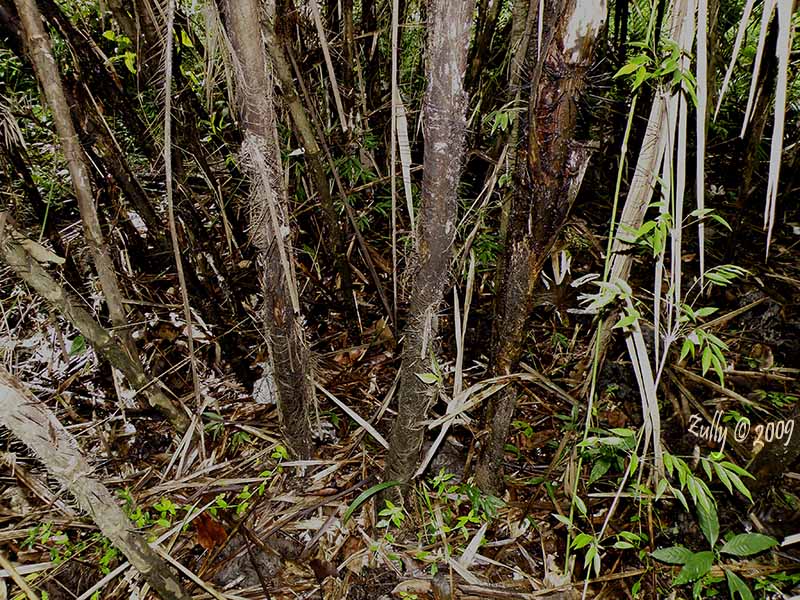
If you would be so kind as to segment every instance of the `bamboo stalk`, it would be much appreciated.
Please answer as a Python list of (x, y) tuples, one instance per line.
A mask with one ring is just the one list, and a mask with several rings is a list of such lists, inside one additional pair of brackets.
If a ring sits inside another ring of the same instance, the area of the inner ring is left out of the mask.
[(0, 424), (6, 427), (40, 459), (51, 475), (60, 481), (75, 498), (82, 509), (88, 514), (114, 546), (121, 550), (131, 563), (164, 600), (188, 600), (192, 597), (182, 589), (179, 579), (169, 568), (163, 559), (133, 529), (133, 525), (116, 502), (114, 496), (93, 474), (92, 468), (79, 450), (78, 442), (57, 419), (55, 415), (2, 366), (0, 366)]

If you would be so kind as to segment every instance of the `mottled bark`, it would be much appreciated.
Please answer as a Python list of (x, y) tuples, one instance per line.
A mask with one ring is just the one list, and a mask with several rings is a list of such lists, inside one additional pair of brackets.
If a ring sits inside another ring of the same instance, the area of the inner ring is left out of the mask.
[(438, 329), (437, 314), (450, 278), (449, 269), (456, 229), (457, 193), (465, 150), (467, 94), (464, 85), (473, 2), (469, 0), (433, 0), (428, 13), (427, 71), (428, 85), (425, 95), (423, 113), (425, 135), (422, 198), (417, 235), (417, 248), (410, 267), (414, 272), (410, 305), (405, 329), (398, 403), (398, 414), (392, 430), (384, 476), (386, 480), (409, 482), (418, 464), (424, 435), (424, 421), (436, 391), (435, 386), (422, 381), (418, 375), (430, 373)]
[(172, 572), (166, 562), (149, 546), (143, 536), (136, 532), (133, 525), (119, 506), (111, 491), (96, 478), (90, 465), (81, 453), (76, 439), (66, 430), (53, 413), (2, 366), (0, 366), (0, 423), (31, 450), (41, 461), (50, 474), (55, 478), (73, 495), (81, 509), (86, 512), (115, 547), (119, 549), (163, 600), (189, 600), (192, 596), (184, 591), (177, 576)]
[[(509, 89), (509, 100), (513, 102), (514, 107), (520, 106), (522, 101), (522, 74), (529, 45), (535, 42), (537, 35), (534, 29), (534, 22), (538, 14), (539, 0), (529, 0), (529, 2), (520, 2), (514, 5), (513, 24), (510, 36), (509, 53), (510, 68)], [(513, 111), (511, 118), (511, 129), (509, 135), (507, 160), (508, 168), (511, 172), (515, 172), (516, 167), (520, 125), (520, 115)], [(501, 207), (499, 234), (500, 246), (505, 249), (507, 241), (513, 189), (506, 189)], [(503, 261), (498, 261), (496, 266), (495, 279), (496, 289), (500, 289), (504, 275), (504, 266)]]
[(356, 59), (355, 44), (355, 36), (353, 14), (353, 0), (343, 0), (342, 8), (343, 12), (344, 47), (343, 80), (346, 90), (346, 94), (347, 100), (345, 108), (349, 111), (355, 103), (355, 92), (354, 69)]
[[(593, 0), (563, 0), (545, 6), (545, 37), (542, 41), (542, 59), (537, 65), (530, 82), (531, 93), (526, 116), (521, 118), (521, 143), (518, 149), (507, 246), (505, 251), (503, 284), (496, 312), (491, 367), (493, 375), (509, 375), (516, 369), (522, 353), (527, 321), (532, 305), (534, 290), (543, 266), (574, 201), (588, 161), (588, 148), (573, 139), (576, 123), (578, 95), (583, 88), (597, 38), (605, 22), (606, 3)], [(503, 463), (504, 447), (514, 410), (516, 392), (512, 385), (490, 399), (484, 416), (486, 431), (481, 441), (481, 449), (476, 471), (476, 483), (486, 492), (496, 492), (503, 487)], [(536, 44), (530, 44), (527, 64), (535, 64)]]
[(151, 405), (164, 414), (178, 431), (183, 432), (188, 428), (188, 419), (179, 404), (169, 399), (145, 373), (140, 362), (134, 359), (126, 349), (122, 340), (102, 327), (98, 322), (55, 281), (23, 247), (27, 240), (22, 233), (16, 229), (7, 213), (0, 213), (0, 259), (12, 268), (17, 275), (69, 321), (85, 338), (95, 351), (123, 374), (134, 388), (141, 391)]
[(227, 0), (222, 3), (229, 35), (233, 48), (233, 60), (236, 67), (239, 111), (245, 135), (242, 151), (242, 162), (250, 178), (251, 198), (251, 234), (259, 252), (259, 262), (263, 279), (265, 335), (277, 390), (280, 424), (285, 443), (292, 453), (299, 458), (309, 458), (312, 446), (308, 409), (314, 399), (309, 360), (310, 354), (301, 320), (295, 277), (287, 197), (283, 183), (273, 98), (273, 82), (261, 31), (262, 15), (257, 0)]
[(108, 247), (102, 233), (93, 197), (89, 169), (74, 126), (63, 87), (62, 80), (52, 53), (50, 39), (43, 26), (42, 16), (33, 0), (14, 0), (22, 25), (28, 50), (47, 103), (51, 109), (71, 178), (83, 224), (87, 245), (91, 253), (113, 325), (120, 331), (132, 359), (138, 363), (139, 359), (132, 340), (125, 333), (127, 329), (127, 320), (119, 284)]

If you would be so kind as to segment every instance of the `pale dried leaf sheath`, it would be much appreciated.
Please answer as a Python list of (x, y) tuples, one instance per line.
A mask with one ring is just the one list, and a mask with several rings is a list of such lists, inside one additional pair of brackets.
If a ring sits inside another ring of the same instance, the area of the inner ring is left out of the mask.
[(80, 452), (76, 441), (57, 419), (54, 414), (26, 389), (4, 367), (0, 366), (0, 424), (6, 427), (39, 458), (52, 476), (59, 480), (75, 498), (80, 506), (98, 526), (102, 532), (127, 558), (164, 600), (188, 600), (192, 597), (183, 590), (177, 577), (139, 534), (135, 533), (132, 525), (109, 490), (93, 476), (92, 469)]
[(770, 155), (770, 168), (766, 203), (764, 214), (764, 223), (767, 230), (767, 246), (766, 253), (768, 257), (775, 219), (780, 171), (782, 156), (786, 110), (789, 64), (793, 34), (792, 15), (794, 0), (778, 0), (778, 8), (779, 37), (776, 50), (778, 61), (778, 76), (776, 84), (775, 103), (775, 113)]
[[(705, 206), (705, 166), (706, 128), (708, 113), (708, 11), (708, 0), (699, 0), (698, 6), (697, 61), (696, 71), (697, 93), (696, 132), (696, 186), (697, 208), (701, 215)], [(705, 270), (705, 241), (704, 220), (701, 216), (698, 226), (699, 270), (701, 285)]]
[(403, 183), (411, 231), (415, 232), (415, 221), (410, 171), (411, 165), (411, 154), (408, 130), (408, 125), (406, 112), (399, 91), (395, 90), (394, 94), (394, 105), (397, 111), (396, 118), (396, 128), (397, 142), (400, 154)]
[(722, 87), (720, 92), (715, 110), (714, 119), (717, 117), (724, 97), (728, 87), (732, 73), (738, 57), (748, 26), (750, 17), (755, 1), (756, 0), (747, 0), (743, 12), (739, 25), (730, 62), (726, 71)]

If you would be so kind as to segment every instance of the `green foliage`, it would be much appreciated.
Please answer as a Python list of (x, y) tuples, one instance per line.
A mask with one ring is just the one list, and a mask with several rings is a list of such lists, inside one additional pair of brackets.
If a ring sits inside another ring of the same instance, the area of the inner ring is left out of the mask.
[[(650, 554), (654, 559), (669, 564), (683, 566), (673, 581), (673, 585), (677, 586), (700, 581), (709, 574), (714, 563), (720, 561), (722, 555), (728, 555), (740, 558), (753, 556), (771, 548), (779, 543), (772, 537), (756, 533), (734, 535), (718, 550), (694, 552), (682, 546), (675, 546), (658, 549)], [(753, 598), (752, 594), (746, 583), (731, 570), (726, 568), (725, 572), (731, 598), (735, 598), (734, 593), (739, 594), (741, 598)], [(699, 583), (697, 589), (702, 589), (703, 585)]]
[(756, 390), (755, 393), (759, 400), (769, 402), (774, 408), (781, 409), (788, 408), (795, 405), (800, 398), (796, 395), (775, 391)]
[(399, 485), (399, 482), (393, 481), (383, 482), (372, 486), (363, 492), (348, 506), (342, 518), (342, 523), (345, 524), (356, 510), (367, 500), (374, 495), (386, 489)]
[[(686, 462), (680, 458), (665, 452), (664, 465), (669, 477), (677, 477), (679, 485), (675, 487), (665, 478), (658, 482), (655, 498), (660, 498), (668, 489), (689, 512), (689, 505), (683, 492), (687, 491), (694, 507), (700, 527), (711, 549), (695, 552), (681, 545), (657, 549), (650, 555), (655, 559), (666, 564), (681, 565), (682, 568), (673, 581), (673, 585), (694, 584), (693, 593), (696, 598), (704, 589), (723, 581), (709, 575), (713, 565), (720, 562), (722, 555), (744, 558), (758, 554), (776, 545), (777, 541), (770, 537), (756, 533), (732, 535), (718, 548), (718, 541), (720, 532), (715, 500), (707, 484), (691, 470)], [(715, 452), (709, 458), (701, 457), (700, 463), (709, 483), (716, 477), (731, 494), (736, 490), (752, 501), (750, 493), (742, 481), (741, 477), (751, 477), (747, 471), (725, 460), (723, 453)], [(725, 573), (731, 597), (736, 593), (742, 598), (752, 598), (749, 588), (732, 570), (725, 568)]]
[(128, 71), (134, 75), (137, 71), (137, 59), (136, 54), (133, 49), (133, 45), (130, 39), (126, 36), (122, 34), (118, 34), (110, 30), (108, 30), (103, 33), (104, 38), (117, 44), (114, 49), (115, 55), (108, 59), (111, 62), (123, 62)]
[(71, 356), (78, 356), (84, 353), (87, 347), (85, 338), (81, 335), (77, 335), (73, 340), (70, 347), (69, 354)]
[(584, 459), (591, 461), (592, 467), (587, 485), (591, 485), (601, 479), (613, 465), (618, 471), (624, 471), (626, 459), (635, 460), (636, 434), (633, 430), (625, 428), (614, 428), (607, 431), (596, 429), (590, 431), (599, 434), (590, 436), (578, 443), (578, 448), (580, 448)]
[(680, 85), (695, 105), (697, 104), (696, 89), (696, 81), (691, 71), (689, 57), (684, 56), (678, 44), (672, 40), (664, 41), (664, 54), (658, 57), (652, 51), (647, 43), (633, 42), (629, 43), (631, 47), (639, 48), (642, 52), (631, 57), (627, 63), (616, 72), (615, 78), (626, 76), (630, 79), (631, 92), (635, 92), (645, 83), (670, 87)]
[(80, 558), (88, 562), (95, 562), (99, 565), (101, 573), (108, 574), (120, 555), (119, 550), (113, 546), (109, 540), (100, 533), (96, 532), (73, 539), (61, 530), (54, 529), (52, 522), (45, 522), (29, 529), (27, 537), (22, 544), (23, 548), (31, 549), (39, 545), (48, 550), (51, 562), (59, 564), (74, 558)]
[(378, 512), (378, 515), (383, 518), (375, 525), (380, 528), (387, 528), (391, 525), (397, 528), (401, 527), (406, 518), (405, 512), (402, 507), (396, 505), (387, 499), (385, 502), (385, 508)]

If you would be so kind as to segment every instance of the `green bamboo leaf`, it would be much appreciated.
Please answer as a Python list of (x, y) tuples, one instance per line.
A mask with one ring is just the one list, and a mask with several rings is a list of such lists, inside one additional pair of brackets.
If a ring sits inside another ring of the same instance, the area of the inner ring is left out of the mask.
[(698, 580), (709, 572), (713, 564), (714, 558), (714, 553), (710, 551), (704, 551), (693, 554), (686, 562), (673, 583), (675, 585), (681, 585)]
[(633, 73), (635, 71), (639, 68), (640, 65), (632, 62), (629, 63), (620, 68), (617, 72), (613, 77), (616, 78)]
[(632, 325), (639, 317), (638, 313), (634, 311), (634, 312), (623, 317), (614, 325), (613, 329), (622, 328), (626, 328)]
[(685, 565), (694, 554), (688, 549), (682, 546), (674, 546), (670, 547), (657, 549), (650, 555), (657, 560), (668, 564), (681, 565)]
[(753, 500), (749, 491), (738, 475), (728, 470), (728, 476), (736, 489), (746, 497), (752, 504)]
[(701, 363), (702, 373), (704, 377), (710, 367), (713, 354), (710, 347), (706, 346), (703, 350)]
[(732, 472), (744, 477), (755, 478), (748, 471), (729, 461), (725, 461), (720, 463), (727, 471)]
[(431, 385), (437, 382), (437, 378), (435, 374), (431, 373), (416, 373), (417, 377), (425, 384)]
[(723, 484), (725, 486), (729, 493), (732, 493), (732, 486), (730, 480), (726, 471), (721, 465), (717, 463), (713, 463), (713, 467), (718, 477)]
[(73, 339), (69, 352), (69, 356), (76, 356), (82, 354), (86, 351), (86, 341), (84, 337), (79, 335)]
[(342, 523), (345, 524), (356, 510), (367, 500), (372, 496), (388, 488), (401, 485), (401, 482), (395, 481), (390, 481), (388, 482), (383, 482), (375, 485), (362, 492), (348, 507), (342, 519)]
[(590, 543), (593, 538), (589, 535), (585, 533), (579, 533), (574, 539), (571, 546), (575, 549), (579, 549), (584, 547)]
[(732, 555), (739, 557), (745, 557), (757, 554), (778, 544), (778, 541), (770, 536), (757, 533), (749, 533), (736, 535), (724, 544), (719, 552)]

